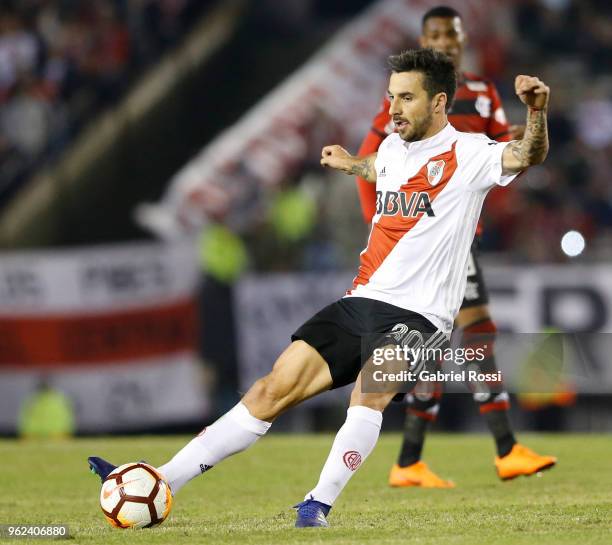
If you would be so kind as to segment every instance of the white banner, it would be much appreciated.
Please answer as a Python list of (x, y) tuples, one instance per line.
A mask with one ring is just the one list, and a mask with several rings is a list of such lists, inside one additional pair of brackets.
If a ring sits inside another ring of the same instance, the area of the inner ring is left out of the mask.
[(34, 394), (43, 379), (51, 387), (65, 394), (69, 399), (74, 410), (77, 430), (83, 432), (122, 432), (182, 423), (204, 418), (209, 407), (208, 397), (200, 368), (192, 352), (139, 361), (135, 361), (99, 366), (77, 366), (55, 369), (49, 373), (43, 372), (39, 369), (0, 371), (0, 433), (14, 432), (19, 412), (25, 399)]
[(200, 365), (197, 360), (198, 325), (195, 298), (200, 274), (193, 245), (187, 242), (180, 244), (133, 244), (55, 251), (4, 253), (0, 258), (0, 432), (13, 432), (24, 401), (44, 382), (65, 393), (75, 407), (78, 430), (90, 432), (137, 429), (203, 418), (208, 408), (206, 392), (200, 377)]
[(76, 312), (83, 313), (125, 308), (157, 305), (193, 296), (199, 276), (193, 243), (183, 241), (171, 244), (132, 244), (100, 246), (91, 248), (66, 249), (39, 251), (7, 252), (0, 254), (0, 316), (18, 314), (42, 315), (51, 313)]

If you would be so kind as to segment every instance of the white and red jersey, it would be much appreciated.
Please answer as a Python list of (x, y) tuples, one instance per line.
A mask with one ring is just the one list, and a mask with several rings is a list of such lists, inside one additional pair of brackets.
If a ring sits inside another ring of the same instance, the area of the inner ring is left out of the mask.
[(465, 291), (468, 256), (485, 196), (492, 187), (508, 185), (517, 175), (502, 176), (502, 152), (507, 144), (491, 140), (485, 135), (459, 132), (449, 124), (431, 138), (414, 142), (404, 142), (396, 132), (391, 134), (381, 143), (375, 163), (377, 176), (376, 189), (377, 207), (366, 249), (361, 254), (360, 266), (352, 288), (346, 295), (376, 299), (421, 314), (446, 333), (450, 333)]
[[(494, 140), (503, 141), (511, 140), (509, 129), (502, 103), (496, 88), (492, 82), (473, 73), (463, 72), (458, 74), (457, 83), (457, 88), (452, 105), (448, 113), (448, 119), (452, 126), (461, 132), (480, 133), (485, 134)], [(377, 151), (384, 138), (396, 129), (389, 113), (390, 104), (386, 95), (382, 100), (380, 109), (372, 120), (371, 128), (364, 139), (358, 152), (358, 156), (365, 156)], [(375, 198), (373, 185), (361, 178), (357, 177), (357, 184), (364, 219), (369, 225), (375, 212)]]

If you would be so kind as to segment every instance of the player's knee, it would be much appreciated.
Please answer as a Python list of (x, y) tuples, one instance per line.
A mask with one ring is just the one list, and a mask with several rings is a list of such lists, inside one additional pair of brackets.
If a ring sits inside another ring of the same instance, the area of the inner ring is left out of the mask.
[(273, 370), (272, 372), (258, 380), (254, 385), (252, 389), (252, 397), (256, 398), (260, 404), (281, 409), (299, 398), (299, 391), (298, 384), (294, 381)]
[(284, 392), (275, 381), (271, 374), (269, 374), (255, 382), (253, 395), (261, 402), (276, 403), (283, 397)]
[(247, 407), (253, 416), (262, 420), (271, 421), (275, 419), (283, 410), (287, 406), (282, 401), (282, 396), (278, 388), (275, 388), (268, 375), (256, 381), (245, 395), (242, 401)]

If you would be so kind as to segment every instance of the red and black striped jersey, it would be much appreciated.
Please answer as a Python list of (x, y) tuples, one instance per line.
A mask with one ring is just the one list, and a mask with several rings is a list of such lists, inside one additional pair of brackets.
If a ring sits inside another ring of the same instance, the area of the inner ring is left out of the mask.
[[(491, 138), (500, 141), (510, 141), (509, 127), (497, 89), (491, 81), (471, 73), (464, 72), (459, 74), (458, 85), (454, 101), (448, 115), (449, 121), (455, 129), (462, 132), (479, 133), (485, 134)], [(363, 141), (358, 153), (359, 156), (368, 155), (377, 151), (381, 143), (388, 135), (394, 131), (394, 125), (389, 112), (389, 101), (385, 95), (380, 109), (374, 118), (370, 130)], [(358, 177), (357, 182), (363, 215), (366, 222), (370, 223), (375, 213), (376, 203), (376, 186)]]

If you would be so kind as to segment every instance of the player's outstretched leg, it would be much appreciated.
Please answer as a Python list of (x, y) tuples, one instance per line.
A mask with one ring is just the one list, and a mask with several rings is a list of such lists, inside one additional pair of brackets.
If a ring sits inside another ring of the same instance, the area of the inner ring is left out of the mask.
[(296, 527), (324, 527), (328, 525), (326, 518), (333, 504), (354, 473), (361, 466), (376, 444), (382, 423), (382, 412), (394, 396), (394, 392), (373, 394), (361, 393), (361, 373), (353, 390), (346, 420), (337, 434), (316, 486), (306, 494), (305, 500), (295, 506), (297, 510)]
[[(494, 462), (498, 476), (503, 480), (512, 479), (521, 475), (528, 476), (554, 466), (557, 460), (555, 456), (539, 455), (516, 441), (513, 433), (508, 414), (510, 405), (508, 393), (504, 389), (502, 382), (484, 384), (480, 383), (467, 385), (474, 393), (474, 398), (495, 441), (497, 453)], [(482, 350), (485, 356), (478, 364), (479, 372), (497, 374), (497, 367), (495, 362), (494, 347), (497, 330), (489, 315), (486, 306), (470, 308), (465, 314), (467, 318), (477, 317), (481, 318), (462, 325), (462, 347)]]
[[(224, 415), (207, 427), (168, 462), (158, 468), (167, 481), (174, 495), (191, 479), (207, 471), (227, 457), (246, 449), (267, 432), (273, 420), (284, 411), (306, 399), (330, 388), (332, 383), (329, 367), (316, 350), (303, 341), (295, 341), (284, 351), (275, 364), (270, 374), (256, 381), (240, 402)], [(96, 457), (92, 457), (88, 460), (101, 461), (108, 465), (95, 462), (96, 467), (100, 468), (99, 476), (110, 471), (106, 471), (111, 464)]]

